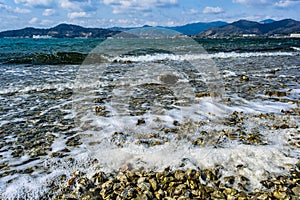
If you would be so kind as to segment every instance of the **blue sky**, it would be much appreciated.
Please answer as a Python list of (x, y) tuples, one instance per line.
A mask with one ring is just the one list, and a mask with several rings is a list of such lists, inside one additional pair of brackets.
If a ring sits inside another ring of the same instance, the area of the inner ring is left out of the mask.
[(147, 25), (163, 25), (172, 26), (195, 22), (207, 22), (219, 20), (230, 22), (240, 19), (245, 19), (257, 21), (269, 18), (277, 20), (287, 18), (292, 18), (300, 21), (300, 0), (217, 0), (213, 1), (195, 0), (0, 0), (0, 31), (5, 30), (16, 29), (26, 27), (52, 27), (61, 23), (69, 23), (81, 25), (87, 27), (105, 27), (122, 26), (122, 27)]

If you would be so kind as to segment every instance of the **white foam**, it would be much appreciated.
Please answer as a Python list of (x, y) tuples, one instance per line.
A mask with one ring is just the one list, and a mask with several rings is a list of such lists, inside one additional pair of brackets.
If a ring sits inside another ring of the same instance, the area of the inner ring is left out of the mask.
[[(282, 167), (289, 164), (295, 164), (299, 158), (285, 156), (290, 151), (284, 147), (283, 143), (277, 141), (284, 141), (283, 136), (277, 137), (273, 135), (279, 135), (278, 132), (268, 134), (270, 142), (270, 145), (262, 146), (238, 144), (239, 143), (228, 143), (224, 148), (215, 148), (211, 146), (200, 148), (192, 147), (187, 141), (171, 141), (163, 145), (148, 148), (138, 145), (131, 144), (125, 147), (119, 148), (114, 148), (107, 143), (106, 145), (101, 144), (101, 147), (97, 147), (98, 151), (90, 151), (101, 163), (105, 170), (110, 171), (114, 169), (119, 169), (127, 163), (132, 163), (136, 166), (141, 166), (152, 169), (161, 170), (169, 166), (175, 167), (179, 165), (184, 158), (190, 161), (185, 167), (200, 168), (208, 168), (220, 165), (224, 167), (223, 172), (223, 176), (234, 175), (243, 175), (247, 177), (251, 180), (251, 186), (254, 188), (261, 188), (260, 181), (266, 179), (269, 174), (274, 173), (282, 173), (287, 171), (287, 168)], [(238, 171), (236, 166), (240, 164), (246, 167)], [(281, 135), (287, 134), (286, 131), (285, 133), (281, 133)]]
[[(74, 172), (78, 170), (84, 173), (95, 173), (93, 166), (89, 165), (89, 159), (86, 154), (77, 154), (73, 163), (63, 161), (59, 159), (47, 160), (44, 161), (44, 167), (47, 168), (51, 167), (47, 174), (38, 174), (38, 176), (22, 175), (16, 174), (12, 176), (7, 176), (0, 179), (0, 189), (1, 197), (6, 200), (23, 199), (28, 199), (37, 200), (43, 198), (51, 199), (46, 195), (50, 194), (50, 189), (49, 185), (53, 183), (58, 186), (62, 186), (64, 184), (59, 177), (63, 175), (66, 176), (66, 179), (69, 180)], [(12, 183), (7, 184), (6, 181), (10, 181)]]
[[(195, 147), (189, 142), (185, 140), (174, 140), (174, 135), (165, 134), (163, 137), (169, 137), (168, 142), (164, 144), (151, 147), (147, 147), (135, 144), (136, 138), (135, 136), (147, 133), (155, 133), (159, 131), (161, 127), (171, 128), (174, 120), (181, 122), (190, 120), (199, 121), (208, 121), (210, 125), (196, 128), (194, 133), (188, 133), (196, 136), (202, 130), (212, 131), (222, 129), (222, 118), (234, 111), (242, 111), (246, 113), (279, 113), (282, 109), (286, 110), (296, 106), (287, 103), (266, 101), (251, 101), (238, 97), (233, 98), (235, 105), (229, 106), (221, 104), (213, 99), (207, 97), (199, 99), (191, 105), (178, 107), (177, 109), (167, 110), (161, 115), (149, 112), (141, 116), (121, 116), (115, 115), (111, 117), (100, 117), (93, 114), (85, 115), (84, 121), (90, 121), (95, 126), (102, 127), (97, 131), (85, 131), (84, 133), (89, 136), (83, 139), (84, 143), (90, 154), (99, 160), (105, 170), (110, 171), (121, 168), (125, 163), (130, 162), (136, 165), (154, 169), (161, 170), (168, 166), (177, 167), (184, 157), (191, 161), (187, 166), (205, 168), (214, 166), (218, 164), (224, 166), (224, 172), (227, 174), (237, 173), (249, 177), (254, 188), (260, 187), (259, 182), (267, 177), (267, 173), (283, 173), (286, 169), (281, 167), (287, 164), (295, 164), (298, 159), (287, 152), (295, 152), (290, 150), (286, 143), (289, 132), (285, 131), (279, 134), (272, 131), (259, 130), (269, 142), (267, 146), (247, 145), (235, 142), (226, 142), (222, 148), (213, 148), (214, 145), (210, 145), (200, 148)], [(113, 132), (124, 132), (126, 139), (123, 147), (116, 147), (111, 141)], [(146, 123), (136, 127), (137, 120), (144, 117)], [(237, 164), (242, 164), (246, 167), (239, 171), (234, 171)], [(257, 123), (249, 121), (248, 128), (257, 128)], [(99, 141), (99, 145), (89, 146), (89, 142)], [(219, 134), (214, 137), (219, 138)]]
[(294, 56), (298, 55), (297, 53), (293, 52), (246, 52), (242, 53), (234, 52), (218, 52), (220, 53), (206, 54), (208, 53), (202, 54), (181, 54), (183, 55), (175, 54), (164, 54), (166, 53), (148, 55), (134, 56), (127, 56), (117, 57), (111, 60), (127, 61), (129, 60), (135, 62), (150, 62), (163, 60), (184, 61), (188, 60), (189, 61), (193, 60), (210, 59), (221, 58), (219, 59), (238, 58), (242, 58), (259, 57), (263, 57), (284, 56)]
[(224, 70), (223, 73), (223, 77), (224, 77), (227, 78), (225, 77), (237, 76), (235, 72), (228, 70)]
[(50, 84), (32, 85), (23, 87), (19, 86), (15, 87), (11, 87), (3, 89), (0, 90), (0, 94), (17, 93), (27, 93), (31, 91), (37, 91), (37, 92), (45, 90), (57, 89), (58, 91), (62, 91), (65, 89), (72, 89), (73, 87), (73, 83), (69, 83), (71, 82), (67, 83), (64, 83)]
[(226, 112), (232, 112), (236, 111), (248, 113), (280, 113), (282, 109), (283, 110), (288, 110), (292, 108), (294, 108), (297, 106), (294, 104), (290, 104), (282, 102), (262, 101), (259, 100), (249, 101), (243, 98), (238, 97), (234, 97), (232, 101), (235, 102), (235, 105), (229, 106), (225, 106), (224, 109), (228, 111)]
[(293, 49), (297, 51), (300, 51), (300, 47), (290, 47)]

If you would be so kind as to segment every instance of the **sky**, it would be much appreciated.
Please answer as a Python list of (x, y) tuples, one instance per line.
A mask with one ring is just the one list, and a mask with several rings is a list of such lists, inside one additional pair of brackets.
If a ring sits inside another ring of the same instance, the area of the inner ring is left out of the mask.
[(222, 21), (231, 22), (243, 19), (258, 21), (270, 18), (277, 20), (288, 18), (292, 18), (296, 20), (300, 20), (300, 0), (216, 0), (212, 1), (196, 0), (0, 0), (0, 31), (16, 29), (27, 27), (47, 28), (55, 26), (61, 23), (66, 23), (80, 25), (86, 27), (92, 27), (105, 28), (118, 26), (121, 27), (134, 27), (146, 25), (157, 26), (174, 26), (197, 22), (201, 22)]

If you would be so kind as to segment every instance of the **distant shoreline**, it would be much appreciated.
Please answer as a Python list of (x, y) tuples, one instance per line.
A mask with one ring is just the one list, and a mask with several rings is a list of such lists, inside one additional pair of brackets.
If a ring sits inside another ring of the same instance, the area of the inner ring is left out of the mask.
[[(152, 28), (165, 28), (176, 31), (180, 34), (186, 35), (197, 38), (224, 38), (247, 37), (288, 38), (300, 38), (300, 22), (292, 19), (286, 19), (278, 21), (274, 21), (266, 23), (244, 20), (240, 20), (230, 23), (219, 21), (206, 23), (200, 22), (181, 26), (167, 27), (160, 26)], [(121, 32), (130, 30), (135, 28), (124, 28), (120, 27), (106, 28), (87, 28), (76, 25), (68, 24), (60, 24), (54, 27), (46, 29), (36, 28), (30, 27), (17, 30), (0, 31), (0, 38), (72, 38), (109, 38)], [(144, 26), (142, 27), (134, 27), (137, 28), (147, 28), (152, 26)]]

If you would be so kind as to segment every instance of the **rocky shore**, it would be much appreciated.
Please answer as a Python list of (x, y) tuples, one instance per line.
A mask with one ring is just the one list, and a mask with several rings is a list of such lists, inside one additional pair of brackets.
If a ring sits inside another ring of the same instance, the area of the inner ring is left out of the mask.
[[(94, 199), (159, 199), (219, 199), (242, 200), (251, 199), (266, 200), (277, 199), (298, 200), (300, 196), (300, 161), (295, 164), (282, 163), (281, 167), (287, 169), (285, 173), (281, 174), (273, 173), (266, 171), (267, 176), (260, 181), (260, 187), (254, 187), (251, 182), (250, 178), (237, 172), (247, 167), (242, 164), (232, 163), (234, 170), (238, 173), (228, 176), (226, 167), (219, 165), (209, 168), (201, 168), (196, 166), (189, 168), (184, 161), (177, 167), (168, 167), (163, 170), (154, 170), (137, 167), (128, 163), (121, 168), (110, 173), (105, 173), (101, 169), (92, 174), (88, 174), (77, 170), (74, 171), (72, 175), (66, 175), (61, 177), (62, 185), (58, 186), (52, 188), (53, 199), (83, 199), (87, 200)], [(213, 133), (203, 132), (196, 138), (186, 136), (186, 138), (192, 145), (202, 147), (206, 145), (215, 145), (215, 148), (221, 148), (226, 141), (230, 140), (249, 145), (264, 146), (272, 143), (264, 135), (257, 133), (252, 133), (249, 124), (255, 124), (261, 127), (261, 130), (266, 130), (274, 134), (279, 134), (287, 129), (291, 130), (288, 138), (286, 142), (293, 149), (298, 149), (300, 146), (300, 139), (297, 134), (298, 126), (296, 122), (300, 111), (296, 108), (290, 110), (282, 111), (282, 115), (277, 115), (269, 113), (250, 114), (246, 114), (242, 112), (232, 112), (222, 123), (228, 127), (222, 130), (217, 135), (219, 137), (212, 140), (213, 144), (209, 144), (208, 136)], [(179, 128), (171, 130), (165, 129), (164, 134), (177, 134), (178, 138), (183, 137), (181, 130), (190, 124), (182, 124), (174, 123)], [(149, 147), (157, 145), (162, 145), (164, 143), (151, 143), (152, 140), (162, 139), (153, 137), (147, 139)], [(146, 122), (139, 119), (137, 126)], [(189, 125), (195, 127), (195, 123)], [(122, 133), (114, 133), (119, 136)], [(201, 125), (205, 125), (203, 121)]]
[[(37, 71), (35, 66), (20, 67), (20, 72), (36, 73), (32, 80), (33, 85), (24, 88), (22, 82), (13, 89), (9, 88), (1, 93), (0, 109), (1, 115), (0, 128), (0, 199), (152, 199), (286, 199), (299, 200), (300, 181), (299, 92), (299, 74), (298, 57), (267, 57), (260, 58), (219, 59), (225, 92), (224, 96), (214, 108), (222, 110), (220, 118), (204, 106), (211, 105), (208, 100), (212, 95), (203, 82), (191, 80), (189, 84), (194, 88), (195, 102), (180, 98), (168, 86), (178, 82), (182, 77), (167, 73), (158, 77), (163, 84), (140, 84), (136, 94), (125, 100), (128, 117), (124, 117), (124, 126), (120, 128), (115, 124), (122, 116), (115, 118), (110, 109), (111, 103), (122, 103), (122, 95), (110, 95), (122, 88), (112, 78), (122, 76), (123, 63), (114, 63), (105, 76), (108, 80), (108, 84), (102, 87), (103, 93), (99, 90), (83, 91), (91, 95), (89, 103), (77, 111), (74, 102), (78, 103), (73, 86), (69, 82), (75, 78), (76, 66), (50, 66)], [(119, 150), (132, 155), (131, 160), (119, 161), (123, 154), (115, 156)], [(148, 157), (163, 151), (166, 154), (158, 157), (162, 163), (155, 163)], [(52, 83), (55, 72), (59, 72), (56, 84)], [(44, 85), (38, 85), (47, 79), (51, 83)], [(154, 102), (158, 109), (150, 112)], [(86, 159), (81, 159), (81, 154), (88, 154)], [(177, 117), (184, 112), (186, 118)], [(104, 130), (106, 123), (112, 127)], [(125, 129), (130, 121), (130, 129)], [(23, 80), (13, 78), (7, 77), (11, 80)], [(279, 67), (284, 63), (288, 67)], [(157, 110), (171, 115), (156, 112)], [(70, 80), (64, 80), (68, 75)], [(194, 113), (198, 114), (193, 118)]]
[[(267, 200), (276, 199), (297, 200), (300, 196), (300, 161), (296, 165), (291, 168), (287, 174), (276, 176), (271, 176), (266, 180), (261, 181), (262, 189), (249, 190), (249, 178), (240, 175), (234, 176), (230, 176), (221, 178), (222, 172), (222, 166), (217, 166), (213, 168), (200, 170), (193, 169), (179, 170), (174, 170), (167, 168), (163, 171), (157, 172), (140, 169), (132, 169), (129, 164), (119, 171), (111, 174), (106, 174), (101, 171), (95, 173), (92, 177), (88, 177), (76, 170), (71, 179), (65, 180), (65, 184), (58, 189), (58, 194), (54, 196), (54, 199), (82, 199), (86, 200), (107, 199), (140, 199), (144, 200), (157, 199), (178, 199), (182, 200), (187, 199), (228, 199), (232, 200), (236, 199), (241, 200), (252, 199)], [(239, 168), (244, 166), (235, 166)]]

